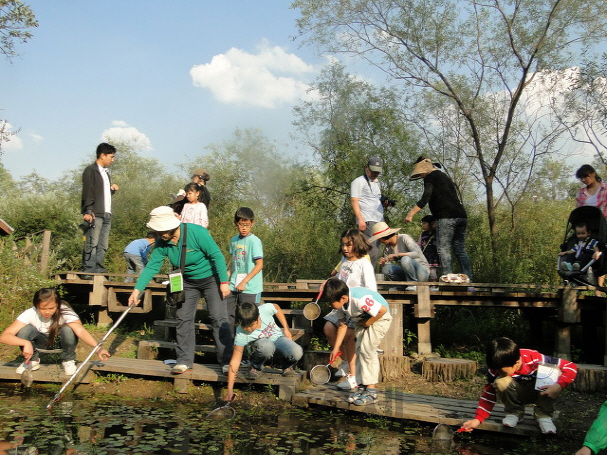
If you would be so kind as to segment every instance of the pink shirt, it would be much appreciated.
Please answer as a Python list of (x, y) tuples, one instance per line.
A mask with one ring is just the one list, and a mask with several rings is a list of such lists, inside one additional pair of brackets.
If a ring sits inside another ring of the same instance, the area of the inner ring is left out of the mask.
[[(597, 197), (595, 206), (599, 208), (607, 219), (607, 183), (601, 182), (598, 190), (596, 194)], [(582, 187), (578, 192), (576, 199), (576, 207), (584, 206), (587, 205), (586, 201), (590, 196), (587, 191), (587, 187)]]
[(209, 221), (208, 218), (208, 212), (205, 204), (200, 202), (194, 204), (190, 203), (186, 203), (183, 208), (181, 214), (181, 221), (185, 223), (190, 223), (199, 225), (203, 227), (208, 228)]

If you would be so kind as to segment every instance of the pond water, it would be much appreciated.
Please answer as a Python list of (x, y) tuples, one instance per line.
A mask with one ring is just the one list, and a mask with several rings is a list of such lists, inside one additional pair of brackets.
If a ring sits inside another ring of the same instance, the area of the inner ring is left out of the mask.
[(12, 385), (0, 385), (0, 454), (89, 454), (194, 454), (249, 455), (294, 454), (312, 455), (333, 454), (461, 454), (474, 455), (523, 454), (520, 440), (489, 435), (476, 434), (473, 440), (469, 435), (455, 436), (455, 441), (437, 441), (432, 439), (432, 430), (434, 426), (324, 409), (306, 410), (295, 409), (277, 416), (261, 406), (248, 406), (244, 403), (234, 403), (235, 417), (231, 420), (208, 420), (205, 415), (215, 406), (188, 403), (164, 402), (160, 400), (128, 400), (113, 396), (78, 397), (66, 396), (49, 411), (45, 408), (54, 393), (34, 388), (28, 391)]

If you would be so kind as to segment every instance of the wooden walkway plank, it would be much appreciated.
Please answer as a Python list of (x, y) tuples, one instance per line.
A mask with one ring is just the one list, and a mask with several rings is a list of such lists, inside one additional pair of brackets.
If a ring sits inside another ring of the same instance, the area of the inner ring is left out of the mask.
[[(342, 392), (331, 386), (317, 386), (295, 394), (292, 401), (294, 404), (304, 407), (312, 405), (328, 406), (349, 411), (366, 413), (401, 419), (414, 420), (432, 423), (441, 423), (453, 426), (459, 426), (462, 422), (473, 418), (477, 402), (473, 401), (406, 393), (394, 390), (378, 390), (378, 400), (374, 404), (363, 406), (357, 406), (346, 402), (350, 392)], [(497, 404), (491, 416), (478, 428), (481, 430), (531, 436), (540, 434), (539, 430), (534, 421), (531, 408), (527, 408), (525, 418), (515, 429), (502, 426), (501, 420), (505, 415), (502, 405)]]

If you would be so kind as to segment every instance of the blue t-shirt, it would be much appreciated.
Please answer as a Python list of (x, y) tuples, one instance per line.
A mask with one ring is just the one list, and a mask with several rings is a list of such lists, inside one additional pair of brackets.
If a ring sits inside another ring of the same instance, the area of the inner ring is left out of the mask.
[[(242, 238), (238, 235), (233, 237), (230, 244), (230, 254), (232, 257), (232, 266), (230, 280), (230, 289), (234, 291), (238, 283), (254, 269), (256, 259), (263, 259), (263, 250), (261, 240), (252, 233), (247, 236)], [(263, 273), (261, 270), (247, 283), (243, 292), (249, 294), (260, 294), (263, 290)]]
[(272, 303), (267, 303), (260, 306), (259, 310), (261, 321), (261, 327), (250, 333), (243, 330), (241, 326), (237, 326), (234, 342), (235, 346), (245, 346), (251, 342), (261, 339), (270, 339), (271, 341), (275, 341), (284, 335), (282, 329), (277, 324), (273, 316), (278, 312)]
[(144, 266), (147, 262), (147, 256), (149, 251), (151, 247), (154, 242), (150, 243), (147, 238), (138, 239), (133, 241), (128, 244), (123, 252), (135, 255), (140, 255), (142, 259)]

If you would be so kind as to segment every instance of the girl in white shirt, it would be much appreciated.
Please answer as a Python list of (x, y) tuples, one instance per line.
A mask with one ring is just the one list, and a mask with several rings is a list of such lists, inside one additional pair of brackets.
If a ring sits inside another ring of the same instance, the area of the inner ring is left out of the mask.
[(209, 223), (207, 207), (201, 200), (201, 192), (197, 183), (191, 183), (186, 185), (184, 189), (186, 193), (185, 197), (188, 202), (184, 204), (180, 218), (183, 223), (188, 223), (197, 224), (206, 228), (208, 228)]
[[(0, 336), (0, 343), (16, 346), (20, 346), (26, 362), (22, 363), (16, 370), (16, 374), (23, 374), (29, 363), (32, 371), (40, 369), (39, 353), (35, 349), (49, 349), (54, 348), (59, 340), (62, 350), (62, 363), (65, 375), (72, 376), (76, 372), (75, 355), (78, 338), (94, 348), (98, 343), (94, 337), (84, 328), (78, 316), (70, 306), (62, 301), (55, 288), (43, 288), (34, 293), (33, 306), (22, 313), (16, 319)], [(110, 356), (108, 351), (99, 347), (97, 354), (101, 360), (107, 360)]]
[[(348, 229), (341, 234), (340, 252), (344, 254), (337, 270), (331, 274), (336, 276), (350, 287), (362, 287), (377, 291), (374, 269), (368, 254), (371, 248), (369, 243), (358, 229)], [(335, 376), (342, 376), (345, 378), (337, 384), (337, 389), (354, 391), (358, 385), (355, 378), (355, 345), (354, 324), (350, 322), (341, 348), (342, 363)], [(337, 334), (338, 319), (333, 310), (325, 318), (324, 334), (333, 348)]]

